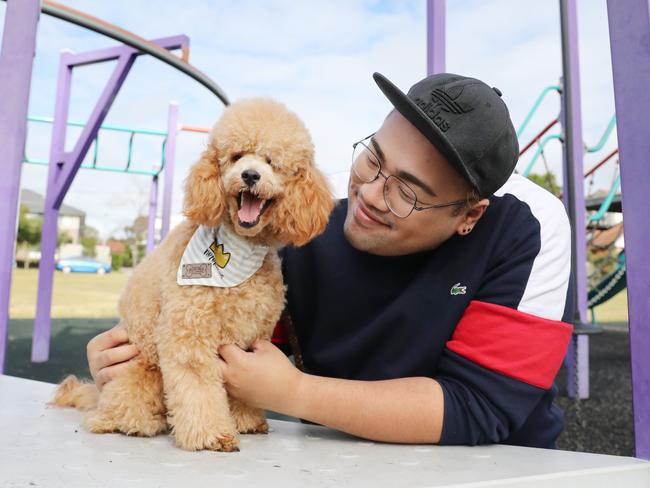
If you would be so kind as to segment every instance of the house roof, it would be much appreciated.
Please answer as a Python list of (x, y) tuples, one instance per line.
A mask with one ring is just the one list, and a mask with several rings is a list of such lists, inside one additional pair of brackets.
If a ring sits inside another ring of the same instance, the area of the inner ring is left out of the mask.
[[(30, 213), (39, 214), (44, 214), (44, 198), (41, 194), (26, 188), (21, 189), (20, 202), (21, 205), (25, 205)], [(86, 213), (84, 211), (68, 205), (62, 204), (59, 213), (62, 216), (74, 216), (85, 217)]]

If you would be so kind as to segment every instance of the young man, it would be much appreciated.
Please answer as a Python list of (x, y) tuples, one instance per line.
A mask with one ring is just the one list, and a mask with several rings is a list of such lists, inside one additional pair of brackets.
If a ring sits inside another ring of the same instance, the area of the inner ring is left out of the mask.
[[(278, 347), (267, 341), (258, 341), (248, 353), (231, 344), (217, 351), (229, 394), (253, 405), (328, 426), (369, 439), (393, 442), (454, 444), (503, 443), (552, 448), (563, 426), (562, 414), (553, 403), (557, 390), (553, 383), (571, 335), (571, 326), (561, 321), (565, 312), (570, 266), (570, 229), (561, 201), (524, 178), (512, 174), (518, 157), (518, 142), (500, 91), (478, 80), (446, 73), (424, 78), (405, 94), (377, 72), (374, 79), (395, 108), (376, 133), (355, 144), (347, 199), (335, 208), (325, 233), (304, 247), (284, 249), (283, 272), (288, 287), (287, 306), (300, 345), (305, 372), (298, 370)], [(87, 345), (90, 369), (99, 387), (120, 372), (123, 363), (137, 353), (122, 330), (116, 328), (95, 338)]]

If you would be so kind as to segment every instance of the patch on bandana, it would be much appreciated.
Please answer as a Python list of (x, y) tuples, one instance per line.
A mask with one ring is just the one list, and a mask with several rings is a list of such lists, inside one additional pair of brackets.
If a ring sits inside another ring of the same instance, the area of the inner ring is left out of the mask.
[(197, 285), (221, 287), (231, 287), (239, 285), (247, 280), (261, 267), (269, 249), (268, 246), (257, 245), (236, 234), (229, 228), (223, 225), (216, 228), (204, 226), (199, 226), (189, 242), (183, 254), (177, 273), (177, 284), (182, 285)]

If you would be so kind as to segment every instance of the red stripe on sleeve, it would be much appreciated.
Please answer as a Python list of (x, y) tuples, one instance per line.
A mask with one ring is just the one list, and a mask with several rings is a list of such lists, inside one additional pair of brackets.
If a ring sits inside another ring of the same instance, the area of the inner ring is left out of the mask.
[(271, 342), (275, 344), (289, 344), (289, 339), (288, 334), (284, 325), (280, 319), (277, 323), (272, 335)]
[(448, 349), (486, 368), (520, 381), (545, 389), (550, 388), (563, 360), (573, 329), (571, 325), (563, 322), (546, 319), (503, 306), (477, 301), (472, 301), (461, 318), (450, 341), (446, 342)]

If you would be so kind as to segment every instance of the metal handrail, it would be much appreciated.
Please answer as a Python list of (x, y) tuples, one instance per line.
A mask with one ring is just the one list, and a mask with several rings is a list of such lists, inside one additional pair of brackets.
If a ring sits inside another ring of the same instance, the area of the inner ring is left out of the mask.
[(561, 93), (561, 87), (558, 85), (550, 85), (544, 89), (538, 97), (536, 101), (526, 117), (519, 128), (516, 133), (518, 139), (519, 138), (532, 118), (532, 117), (541, 104), (543, 100), (549, 92), (554, 91)]
[[(164, 149), (168, 133), (164, 131), (160, 131), (144, 129), (137, 129), (107, 124), (99, 126), (101, 130), (130, 133), (126, 168), (116, 168), (118, 167), (97, 165), (99, 134), (95, 139), (95, 145), (93, 153), (93, 165), (83, 164), (79, 167), (86, 169), (94, 169), (106, 171), (155, 176), (159, 175), (163, 169), (165, 164), (165, 156)], [(163, 137), (161, 152), (161, 161), (160, 166), (152, 170), (136, 169), (131, 168), (133, 143), (133, 138), (137, 134)], [(27, 121), (43, 123), (53, 123), (53, 118), (49, 117), (35, 116), (28, 116)], [(30, 158), (26, 154), (23, 161), (31, 164), (44, 165), (50, 164), (47, 160)], [(77, 127), (85, 127), (84, 123), (77, 121), (69, 121), (66, 125)]]
[(589, 222), (595, 222), (601, 220), (608, 211), (615, 197), (617, 191), (620, 186), (621, 180), (620, 173), (615, 180), (606, 197), (603, 201), (599, 209), (596, 213), (589, 216)]
[(603, 147), (610, 135), (616, 125), (616, 115), (613, 115), (607, 127), (604, 132), (599, 141), (596, 145), (591, 147), (585, 144), (585, 150), (590, 153), (599, 151)]
[(522, 174), (527, 178), (531, 172), (534, 165), (539, 157), (543, 151), (545, 146), (551, 141), (555, 139), (562, 141), (562, 136), (558, 134), (554, 134), (547, 136), (541, 141), (539, 146), (535, 154), (531, 160)]

